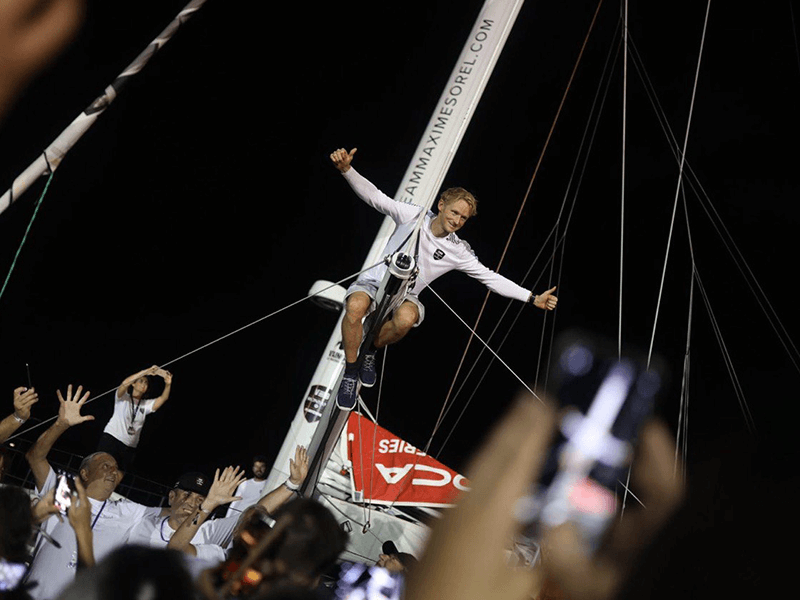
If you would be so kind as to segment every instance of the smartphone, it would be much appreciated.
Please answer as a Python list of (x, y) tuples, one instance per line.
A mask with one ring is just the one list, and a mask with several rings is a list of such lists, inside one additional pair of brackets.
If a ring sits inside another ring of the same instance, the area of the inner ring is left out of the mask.
[(575, 525), (591, 550), (597, 549), (608, 526), (617, 513), (640, 428), (653, 411), (659, 394), (664, 388), (666, 375), (662, 360), (657, 357), (648, 361), (643, 353), (635, 350), (620, 355), (614, 342), (584, 331), (569, 331), (558, 338), (548, 381), (548, 393), (559, 405), (559, 431), (549, 452), (540, 478), (520, 504), (519, 517), (523, 524), (523, 541), (537, 543), (545, 529), (571, 521)]
[(62, 515), (66, 515), (71, 505), (73, 496), (77, 494), (73, 476), (66, 473), (60, 473), (57, 477), (57, 484), (55, 494), (54, 503)]

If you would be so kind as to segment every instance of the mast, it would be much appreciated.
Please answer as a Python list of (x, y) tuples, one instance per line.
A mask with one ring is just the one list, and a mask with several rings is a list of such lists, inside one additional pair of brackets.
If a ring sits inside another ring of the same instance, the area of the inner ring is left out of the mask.
[(205, 4), (206, 0), (190, 0), (168, 25), (116, 78), (89, 106), (85, 108), (33, 162), (19, 175), (15, 178), (10, 187), (0, 198), (0, 214), (4, 211), (26, 191), (38, 179), (55, 171), (69, 151), (90, 128), (116, 98), (127, 83), (146, 66), (149, 61), (173, 36), (183, 24), (187, 21)]
[[(472, 28), (394, 196), (396, 200), (421, 206), (427, 210), (431, 208), (520, 10), (524, 0), (486, 0)], [(288, 463), (297, 445), (308, 446), (312, 463), (310, 472), (303, 490), (307, 496), (312, 493), (333, 446), (347, 419), (348, 413), (340, 411), (335, 404), (335, 397), (344, 368), (344, 354), (341, 341), (341, 308), (344, 297), (344, 288), (324, 292), (326, 301), (338, 301), (340, 315), (268, 477), (267, 489), (276, 487), (289, 476)], [(361, 269), (365, 269), (382, 261), (384, 248), (394, 229), (394, 221), (386, 216)], [(317, 282), (314, 286), (325, 287), (325, 283)]]

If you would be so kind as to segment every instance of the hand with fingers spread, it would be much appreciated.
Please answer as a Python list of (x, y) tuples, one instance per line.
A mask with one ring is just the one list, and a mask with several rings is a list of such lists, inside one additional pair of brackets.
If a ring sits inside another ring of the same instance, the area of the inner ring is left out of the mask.
[(300, 486), (305, 480), (308, 474), (309, 464), (308, 453), (306, 448), (302, 446), (297, 446), (296, 448), (294, 460), (290, 459), (290, 474), (289, 481), (296, 486)]
[(330, 157), (334, 165), (341, 173), (345, 173), (350, 169), (351, 163), (358, 148), (354, 148), (347, 152), (344, 148), (340, 148), (331, 153)]
[(220, 473), (219, 469), (216, 469), (214, 479), (205, 500), (200, 505), (199, 509), (204, 512), (211, 512), (219, 506), (242, 498), (234, 495), (236, 490), (239, 485), (245, 478), (245, 472), (238, 467), (228, 466)]
[(200, 503), (193, 516), (184, 520), (170, 539), (167, 547), (195, 556), (197, 555), (197, 549), (191, 542), (201, 526), (214, 510), (221, 505), (241, 498), (233, 495), (238, 486), (244, 478), (244, 471), (237, 467), (229, 466), (220, 473), (220, 469), (216, 469), (213, 482), (205, 499)]
[(90, 396), (90, 392), (83, 393), (83, 386), (79, 386), (73, 395), (72, 383), (67, 386), (66, 400), (59, 389), (57, 392), (60, 406), (57, 421), (70, 427), (95, 419), (93, 415), (82, 415), (81, 410)]
[(537, 307), (544, 310), (554, 310), (557, 305), (558, 299), (554, 294), (556, 287), (555, 286), (539, 295), (534, 296), (532, 299), (533, 304)]

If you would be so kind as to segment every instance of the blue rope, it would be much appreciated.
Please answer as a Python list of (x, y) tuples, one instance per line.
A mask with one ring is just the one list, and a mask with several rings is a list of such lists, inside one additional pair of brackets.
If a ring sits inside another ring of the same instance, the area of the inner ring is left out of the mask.
[(37, 202), (32, 216), (29, 222), (21, 242), (17, 250), (10, 268), (2, 287), (0, 290), (0, 300), (2, 298), (15, 267), (19, 256), (28, 236), (29, 232), (36, 217), (42, 202), (52, 180), (54, 173), (51, 169), (50, 175), (47, 181), (44, 189)]

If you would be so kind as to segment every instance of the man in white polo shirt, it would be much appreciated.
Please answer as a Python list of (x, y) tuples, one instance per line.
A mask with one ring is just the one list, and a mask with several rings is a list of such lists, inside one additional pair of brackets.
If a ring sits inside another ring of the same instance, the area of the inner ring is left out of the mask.
[[(234, 530), (239, 520), (240, 512), (236, 510), (232, 516), (205, 521), (205, 519), (219, 507), (240, 496), (235, 490), (241, 489), (244, 472), (233, 466), (215, 474), (213, 482), (202, 473), (186, 473), (179, 478), (168, 496), (169, 508), (164, 514), (146, 516), (135, 526), (130, 535), (129, 542), (162, 548), (166, 547), (183, 522), (200, 508), (203, 514), (203, 522), (198, 523), (188, 543), (179, 547), (186, 553), (208, 562), (225, 560), (225, 550), (230, 544)], [(286, 482), (268, 493), (260, 495), (247, 505), (259, 504), (269, 515), (273, 513), (290, 499), (303, 483), (308, 473), (308, 455), (305, 447), (297, 446), (294, 459), (289, 461), (290, 477)]]
[[(157, 507), (148, 507), (126, 500), (110, 500), (111, 496), (122, 477), (114, 457), (104, 452), (98, 452), (86, 457), (80, 465), (79, 476), (91, 504), (91, 525), (95, 559), (99, 561), (115, 548), (127, 542), (131, 529), (143, 518), (160, 513), (161, 509)], [(75, 534), (67, 519), (60, 521), (52, 515), (43, 525), (46, 532), (62, 546), (57, 548), (42, 537), (38, 540), (34, 558), (26, 581), (38, 584), (29, 591), (35, 600), (53, 600), (74, 578), (78, 565), (78, 549)], [(26, 455), (36, 483), (36, 491), (42, 496), (57, 485), (57, 476), (47, 460), (47, 456), (54, 443), (68, 428), (95, 418), (79, 414), (89, 395), (88, 391), (82, 395), (82, 388), (78, 387), (74, 395), (71, 384), (67, 390), (66, 399), (58, 392), (60, 406), (57, 420), (39, 438)]]

